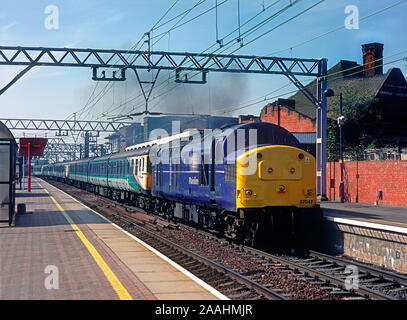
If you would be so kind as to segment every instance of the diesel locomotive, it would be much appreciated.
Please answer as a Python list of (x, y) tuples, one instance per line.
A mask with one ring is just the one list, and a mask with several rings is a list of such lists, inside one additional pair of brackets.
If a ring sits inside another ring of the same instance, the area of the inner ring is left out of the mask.
[(38, 166), (34, 168), (34, 174), (43, 178), (56, 179), (116, 200), (129, 202), (151, 212), (198, 225), (206, 229), (252, 245), (255, 241), (283, 249), (309, 246), (311, 237), (315, 235), (319, 228), (320, 214), (316, 201), (316, 180), (315, 157), (301, 149), (298, 140), (284, 128), (270, 123), (255, 122), (231, 126), (214, 130), (196, 131), (193, 137), (178, 139), (175, 135), (170, 139), (158, 139), (134, 146), (129, 151), (75, 161)]

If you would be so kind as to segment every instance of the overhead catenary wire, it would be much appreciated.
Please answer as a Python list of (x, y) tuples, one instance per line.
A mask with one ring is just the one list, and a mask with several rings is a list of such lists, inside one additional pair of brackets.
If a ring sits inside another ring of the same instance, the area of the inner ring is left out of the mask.
[[(259, 58), (263, 57), (267, 57), (271, 55), (291, 49), (305, 44), (332, 33), (340, 30), (344, 28), (344, 25), (339, 27), (323, 33), (307, 40), (290, 46), (290, 47), (276, 51), (273, 52), (269, 54), (263, 56), (259, 56)], [(373, 12), (359, 19), (359, 21), (363, 21), (369, 18), (388, 10), (403, 3), (407, 1), (407, 0), (401, 0), (403, 1), (398, 1), (386, 7), (379, 10)], [(129, 102), (136, 100), (139, 97), (135, 97), (128, 101)], [(157, 97), (153, 97), (152, 101), (153, 100)], [(133, 110), (136, 108), (135, 106)]]
[[(143, 96), (140, 92), (138, 95), (128, 100), (124, 103), (121, 104), (112, 110), (110, 111), (112, 112), (137, 99)], [(255, 15), (251, 18), (246, 21), (242, 26), (246, 25), (247, 24), (253, 20), (258, 16), (264, 12), (260, 12)], [(278, 3), (282, 1), (283, 0), (276, 0), (264, 9), (267, 10), (269, 9)], [(169, 83), (167, 82), (171, 79), (175, 77), (174, 76), (170, 77), (169, 77), (162, 82), (157, 86), (156, 85), (155, 89), (163, 85), (163, 83)], [(236, 28), (224, 37), (223, 36), (222, 40), (227, 38), (235, 32), (236, 32), (237, 28)], [(200, 54), (204, 53), (216, 45), (216, 43), (210, 46), (201, 52)], [(271, 19), (270, 17), (260, 23), (263, 25), (265, 21), (269, 21)], [(230, 41), (230, 42), (234, 42), (235, 38)], [(133, 109), (128, 112), (130, 112), (136, 109), (134, 107)], [(159, 77), (160, 80), (163, 77)], [(213, 53), (217, 51), (212, 52)], [(301, 0), (296, 0), (299, 1)]]
[[(320, 0), (319, 2), (306, 9), (295, 15), (295, 17), (297, 17), (305, 13), (317, 5), (321, 3), (326, 0)], [(287, 6), (279, 11), (274, 15), (272, 16), (274, 17), (282, 13), (286, 10), (292, 6), (292, 4), (298, 3), (298, 2), (302, 0), (298, 0), (293, 3)], [(155, 97), (155, 98), (160, 97), (168, 93), (176, 88), (176, 87), (180, 85), (178, 84), (171, 88), (167, 91)], [(216, 56), (217, 56), (226, 50), (230, 47), (234, 45), (234, 41), (232, 40), (228, 42), (229, 46), (229, 47), (224, 48), (221, 52), (215, 55)], [(237, 51), (243, 47), (248, 45), (253, 42), (249, 42), (242, 45), (234, 50), (230, 53), (228, 54), (231, 54)], [(247, 36), (254, 32), (254, 27), (244, 33), (246, 37)], [(283, 22), (276, 27), (271, 30), (263, 35), (263, 36), (268, 33), (275, 30), (276, 28), (281, 26), (286, 23)], [(199, 74), (201, 73), (199, 72), (196, 73), (190, 77), (190, 79)], [(190, 71), (188, 74), (192, 73), (194, 71)], [(289, 21), (293, 20), (293, 18), (290, 18)], [(213, 64), (209, 66), (210, 68)]]
[[(150, 30), (153, 30), (165, 17), (173, 8), (180, 0), (175, 0), (173, 4), (166, 11), (153, 26)], [(109, 81), (105, 86), (99, 93), (95, 98), (101, 94), (101, 92), (105, 92), (101, 95), (105, 95), (107, 91), (109, 91), (111, 87), (107, 89), (110, 84), (111, 86), (111, 81)], [(136, 44), (132, 46), (128, 51), (127, 49), (127, 54), (131, 51), (138, 46), (143, 39), (144, 35), (136, 42)], [(89, 98), (84, 108), (80, 109), (81, 110), (88, 108), (89, 103), (91, 98)], [(99, 82), (98, 81), (91, 95), (91, 97), (93, 96)], [(101, 100), (99, 98), (96, 103)], [(94, 104), (90, 107), (92, 108), (95, 104)], [(116, 60), (116, 64), (118, 60)], [(92, 102), (94, 101), (93, 99)]]
[[(288, 48), (282, 50), (274, 51), (273, 53), (262, 56), (258, 57), (261, 58), (271, 56), (277, 53), (282, 53), (280, 52), (286, 51), (293, 48), (315, 40), (319, 38), (327, 35), (334, 32), (344, 29), (344, 26), (339, 26), (341, 27), (336, 28), (317, 36), (310, 39), (306, 41), (304, 41), (298, 44), (291, 46)], [(385, 7), (379, 10), (375, 11), (365, 16), (358, 20), (363, 21), (367, 19), (390, 9), (403, 3), (407, 2), (407, 0), (402, 0)], [(170, 90), (166, 92), (164, 93), (167, 94)]]
[[(264, 25), (283, 12), (294, 5), (295, 4), (301, 1), (302, 0), (297, 0), (293, 3), (290, 3), (289, 5), (278, 11), (278, 12), (262, 21), (255, 26), (251, 28), (244, 33), (245, 34), (248, 32), (255, 30), (260, 27)], [(260, 14), (264, 12), (260, 12), (250, 19), (245, 22), (242, 26), (247, 24)], [(270, 8), (281, 1), (282, 0), (277, 0), (267, 7), (266, 10)], [(237, 28), (221, 39), (223, 40), (227, 38), (232, 34), (237, 31)], [(135, 97), (127, 101), (127, 103), (128, 103), (135, 100), (140, 97), (141, 97), (141, 93)], [(168, 79), (166, 79), (166, 80), (162, 82), (157, 86), (155, 88), (156, 90), (168, 81)], [(234, 44), (237, 38), (235, 37), (228, 42), (228, 44)], [(216, 45), (216, 43), (215, 43), (200, 53), (201, 54), (206, 53), (204, 52)], [(214, 51), (210, 54), (214, 54), (219, 48)], [(138, 107), (138, 106), (129, 111), (130, 112), (134, 110)], [(152, 99), (153, 100), (158, 97), (157, 96)], [(179, 84), (174, 86), (176, 87), (180, 85)], [(222, 51), (223, 53), (227, 48)], [(162, 96), (164, 94), (162, 94), (158, 96)], [(119, 108), (115, 108), (113, 111)], [(172, 90), (173, 88), (168, 91), (168, 92)], [(205, 58), (202, 58), (200, 61)], [(171, 77), (174, 78), (174, 76)]]
[[(273, 97), (268, 97), (269, 95), (279, 91), (282, 89), (287, 87), (293, 83), (289, 82), (281, 87), (266, 94), (266, 95), (255, 98), (243, 103), (235, 108), (230, 108), (230, 107), (214, 111), (217, 113), (224, 112), (222, 113), (237, 111), (265, 101), (274, 99), (294, 93), (296, 93), (300, 90), (296, 89)], [(351, 71), (357, 68), (358, 69), (362, 67), (366, 66), (371, 63), (371, 62), (365, 64), (356, 66), (358, 67), (353, 67), (336, 72), (328, 75), (327, 78), (335, 77), (329, 80), (333, 81), (342, 78), (341, 74), (345, 72)], [(382, 60), (406, 53), (407, 53), (407, 50), (405, 50), (395, 54), (372, 61), (377, 62)], [(405, 58), (400, 58), (380, 65), (383, 66), (401, 61)], [(352, 73), (346, 74), (349, 76), (360, 74), (362, 71), (359, 70)], [(380, 66), (375, 66), (365, 69), (367, 70), (374, 69)], [(297, 81), (304, 85), (305, 80), (303, 81)], [(256, 102), (250, 103), (250, 102), (256, 100), (261, 100)]]
[[(178, 26), (178, 25), (193, 9), (197, 7), (201, 4), (207, 0), (198, 0), (194, 5), (184, 12), (182, 16), (170, 29), (165, 32), (164, 32), (159, 35), (155, 36), (155, 39), (157, 36), (161, 36), (158, 40), (153, 43), (152, 45), (154, 45), (160, 41), (165, 35), (170, 33), (174, 28)], [(107, 86), (109, 85), (106, 85), (103, 91), (102, 96), (90, 107), (94, 107), (101, 99), (111, 88), (111, 85), (108, 89)], [(131, 64), (133, 63), (136, 58), (136, 57), (129, 63)], [(155, 29), (153, 27), (149, 32), (150, 32)], [(139, 96), (142, 96), (142, 93), (140, 93)], [(128, 50), (128, 52), (130, 51), (132, 50)], [(124, 68), (126, 67), (121, 67)]]
[[(168, 30), (156, 36), (150, 38), (152, 39), (157, 37), (161, 37), (153, 43), (152, 46), (159, 42), (166, 34), (170, 34), (171, 31), (175, 29), (184, 18), (195, 8), (207, 0), (200, 0), (194, 4), (190, 9), (186, 10), (179, 20)], [(142, 91), (137, 97), (137, 98), (143, 96), (145, 100), (146, 99)], [(136, 58), (135, 56), (134, 60), (129, 64), (133, 63)], [(146, 101), (143, 102), (146, 103)], [(229, 0), (225, 0), (227, 1)]]
[[(244, 109), (260, 103), (264, 103), (266, 101), (272, 100), (292, 94), (298, 93), (300, 91), (297, 89), (293, 90), (269, 97), (270, 95), (275, 93), (293, 84), (289, 82), (282, 86), (270, 92), (263, 96), (258, 97), (245, 102), (236, 107), (231, 109), (230, 107), (219, 110), (212, 110), (217, 114), (224, 114), (227, 112), (232, 112)], [(407, 49), (394, 54), (374, 60), (374, 61), (346, 69), (327, 75), (326, 78), (335, 77), (329, 80), (333, 81), (342, 78), (342, 73), (347, 72), (347, 77), (348, 76), (356, 75), (361, 73), (363, 71), (357, 70), (352, 73), (348, 73), (348, 72), (353, 70), (362, 68), (366, 66), (371, 63), (375, 63), (383, 60), (384, 59), (395, 57), (395, 56), (407, 53)], [(406, 59), (403, 57), (383, 64), (381, 65), (383, 66), (395, 63)], [(316, 77), (311, 77), (306, 80), (298, 81), (300, 83), (314, 79)], [(370, 67), (364, 70), (369, 70), (380, 67), (376, 66)]]
[[(172, 31), (181, 27), (188, 23), (189, 23), (206, 14), (215, 9), (216, 9), (216, 13), (218, 8), (219, 7), (230, 0), (224, 0), (218, 4), (216, 0), (216, 2), (215, 6), (212, 7), (197, 15), (186, 21), (171, 28), (171, 32)], [(158, 37), (162, 35), (162, 34), (166, 34), (168, 32), (164, 32), (160, 34), (158, 34), (151, 39), (153, 39)], [(204, 3), (202, 2), (198, 3), (200, 4)]]

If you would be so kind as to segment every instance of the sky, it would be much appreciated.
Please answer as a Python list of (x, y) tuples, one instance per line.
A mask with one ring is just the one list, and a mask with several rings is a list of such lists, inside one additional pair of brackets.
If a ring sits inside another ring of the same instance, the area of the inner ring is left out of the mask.
[[(223, 43), (233, 40), (233, 46), (221, 49), (228, 53), (262, 56), (267, 55), (304, 58), (328, 58), (328, 67), (334, 66), (339, 60), (350, 60), (362, 63), (361, 44), (379, 42), (384, 44), (384, 71), (391, 67), (398, 67), (407, 76), (407, 61), (390, 62), (407, 56), (407, 44), (405, 31), (407, 27), (407, 1), (368, 18), (362, 18), (401, 1), (395, 0), (222, 0), (89, 0), (2, 0), (0, 12), (0, 46), (68, 47), (73, 48), (118, 49), (129, 50), (155, 25), (160, 27), (152, 31), (152, 51), (164, 51), (221, 53), (215, 41), (231, 34)], [(90, 68), (35, 67), (0, 97), (0, 118), (71, 119), (75, 112), (78, 119), (92, 120), (96, 119), (105, 120), (104, 115), (113, 116), (142, 111), (145, 107), (134, 73), (127, 73), (128, 81), (110, 84), (93, 81)], [(278, 90), (290, 81), (282, 75), (259, 75), (212, 73), (208, 74), (208, 83), (204, 85), (178, 85), (173, 82), (173, 73), (161, 72), (148, 106), (153, 111), (214, 114), (232, 116), (243, 114), (258, 115), (265, 104), (274, 101), (262, 99), (277, 97), (295, 89), (292, 85)], [(4, 86), (23, 68), (19, 67), (0, 66), (0, 87)], [(343, 27), (351, 12), (344, 12), (348, 5), (358, 9), (360, 21), (357, 29), (347, 29)], [(213, 7), (217, 1), (219, 5), (217, 12), (213, 10), (181, 26), (177, 26)], [(268, 17), (269, 21), (251, 35), (245, 33)], [(244, 46), (240, 48), (236, 40), (239, 34), (239, 17)], [(309, 42), (305, 41), (339, 28), (338, 32), (333, 32)], [(58, 19), (51, 20), (51, 9), (57, 9)], [(142, 72), (143, 80), (152, 78), (152, 73)], [(275, 14), (291, 3), (293, 5), (280, 14)], [(137, 49), (146, 50), (142, 40)], [(313, 78), (300, 78), (305, 84)], [(299, 13), (314, 5), (312, 9)], [(254, 15), (258, 16), (246, 24)]]

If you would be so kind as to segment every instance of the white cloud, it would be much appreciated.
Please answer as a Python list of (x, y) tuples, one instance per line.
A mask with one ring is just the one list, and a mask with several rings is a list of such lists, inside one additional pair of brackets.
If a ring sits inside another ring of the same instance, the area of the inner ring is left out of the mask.
[(66, 44), (62, 47), (67, 48), (75, 48), (75, 47), (77, 44), (77, 42), (71, 42)]
[(17, 23), (17, 21), (15, 20), (10, 23), (6, 25), (1, 27), (1, 31), (4, 32), (8, 31), (10, 29), (16, 25)]
[(126, 14), (124, 12), (121, 12), (114, 14), (108, 17), (107, 16), (106, 22), (119, 22), (123, 20), (125, 18)]

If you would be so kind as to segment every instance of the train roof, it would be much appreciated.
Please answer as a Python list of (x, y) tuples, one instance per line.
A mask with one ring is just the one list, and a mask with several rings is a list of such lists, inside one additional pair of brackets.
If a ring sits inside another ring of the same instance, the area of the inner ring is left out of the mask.
[[(236, 131), (240, 129), (250, 130), (251, 129), (257, 130), (257, 146), (266, 145), (285, 145), (300, 148), (300, 143), (294, 135), (284, 128), (280, 126), (270, 123), (257, 121), (259, 122), (254, 122), (235, 125), (222, 128), (222, 130), (231, 130)], [(248, 131), (246, 131), (246, 137), (248, 137)]]
[[(283, 127), (267, 122), (253, 122), (251, 123), (247, 123), (231, 125), (227, 125), (217, 129), (221, 131), (220, 137), (221, 136), (226, 149), (228, 138), (234, 136), (235, 147), (237, 145), (237, 138), (239, 135), (238, 130), (244, 130), (245, 136), (245, 148), (248, 149), (252, 147), (249, 135), (251, 130), (256, 130), (256, 140), (254, 144), (255, 147), (270, 145), (285, 145), (300, 148), (301, 146), (297, 138)], [(217, 134), (215, 130), (207, 129), (209, 130), (200, 130), (201, 137), (205, 142), (205, 138), (214, 134), (216, 136)], [(158, 146), (160, 150), (169, 149), (173, 148), (168, 144), (162, 144)], [(192, 141), (182, 141), (180, 144), (181, 147), (192, 142), (193, 144), (193, 138)]]
[[(235, 134), (235, 139), (237, 139), (237, 130), (241, 129), (245, 130), (245, 139), (246, 143), (244, 148), (247, 150), (253, 147), (258, 147), (268, 145), (285, 145), (300, 148), (301, 146), (297, 138), (291, 133), (282, 127), (268, 122), (253, 122), (249, 123), (237, 124), (232, 125), (228, 125), (218, 128), (225, 133), (223, 140), (223, 144), (224, 154), (227, 155), (227, 144), (228, 138)], [(100, 157), (96, 157), (61, 163), (56, 164), (60, 164), (85, 163), (89, 162), (109, 160), (145, 155), (149, 154), (151, 148), (155, 141), (150, 142), (133, 146), (138, 148), (126, 148), (127, 151), (119, 153), (110, 154)], [(196, 131), (192, 130), (187, 130), (181, 134), (173, 136), (170, 136), (158, 143), (159, 146), (157, 151), (170, 148), (169, 142), (173, 141), (176, 138), (183, 138)], [(257, 130), (257, 140), (254, 146), (250, 145), (249, 132), (251, 130)], [(209, 129), (207, 130), (200, 130), (203, 139), (209, 135), (211, 135), (214, 130)], [(182, 146), (191, 141), (183, 141), (180, 146)]]

